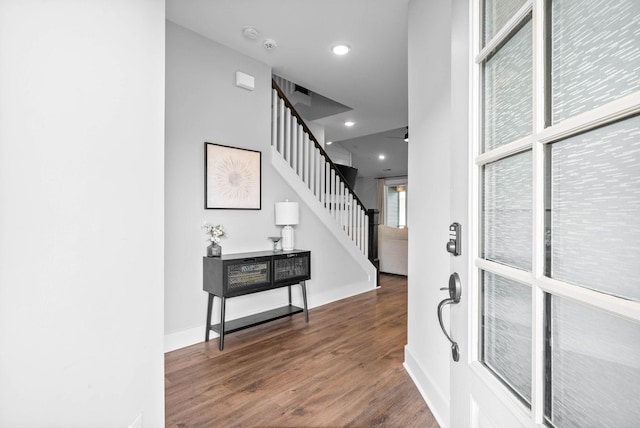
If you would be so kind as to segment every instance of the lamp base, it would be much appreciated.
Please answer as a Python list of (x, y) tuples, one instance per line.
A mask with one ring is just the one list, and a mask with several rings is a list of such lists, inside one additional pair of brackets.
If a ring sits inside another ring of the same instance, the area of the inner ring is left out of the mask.
[(294, 249), (294, 232), (292, 227), (288, 225), (284, 226), (281, 233), (282, 237), (282, 250), (286, 251), (290, 251)]

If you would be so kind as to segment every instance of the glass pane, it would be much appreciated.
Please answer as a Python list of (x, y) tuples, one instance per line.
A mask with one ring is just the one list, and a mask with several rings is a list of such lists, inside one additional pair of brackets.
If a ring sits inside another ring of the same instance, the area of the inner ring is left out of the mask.
[(551, 2), (552, 24), (551, 34), (552, 44), (551, 54), (552, 94), (552, 122), (557, 123), (566, 118), (604, 104), (640, 89), (640, 0), (562, 0)]
[(640, 300), (640, 115), (630, 119), (607, 126), (551, 145), (550, 150), (550, 222), (550, 252), (547, 257), (550, 262), (551, 276), (555, 278), (626, 298)]
[(488, 272), (483, 272), (483, 362), (509, 386), (529, 403), (531, 399), (531, 370), (532, 366), (531, 289), (527, 286)]
[(484, 225), (483, 258), (530, 271), (531, 267), (532, 204), (532, 153), (528, 151), (485, 165), (483, 171), (483, 219)]
[(386, 202), (387, 202), (385, 214), (386, 220), (386, 225), (392, 227), (399, 227), (399, 193), (396, 186), (387, 186), (387, 197)]
[(640, 407), (637, 402), (640, 395), (640, 324), (635, 323), (562, 298), (552, 296), (550, 352), (550, 388), (547, 402), (551, 405), (546, 410), (547, 416), (556, 427), (602, 427), (619, 428), (640, 426)]
[(529, 20), (510, 40), (484, 63), (484, 150), (487, 151), (531, 134), (532, 130), (532, 44), (531, 21)]
[(509, 20), (526, 2), (526, 0), (485, 0), (483, 14), (484, 12), (484, 45), (509, 21)]

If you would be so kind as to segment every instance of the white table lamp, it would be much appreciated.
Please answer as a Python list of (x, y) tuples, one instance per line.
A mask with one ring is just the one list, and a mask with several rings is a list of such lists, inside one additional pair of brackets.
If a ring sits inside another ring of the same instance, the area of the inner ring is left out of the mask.
[(294, 232), (291, 226), (299, 224), (299, 206), (297, 202), (289, 202), (288, 200), (284, 202), (275, 202), (275, 219), (276, 225), (284, 226), (282, 230), (282, 249), (285, 251), (289, 251), (294, 249)]

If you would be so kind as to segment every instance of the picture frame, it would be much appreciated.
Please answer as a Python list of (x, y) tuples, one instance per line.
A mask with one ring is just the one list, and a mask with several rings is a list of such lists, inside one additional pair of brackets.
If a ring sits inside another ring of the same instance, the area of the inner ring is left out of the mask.
[(261, 151), (233, 147), (209, 142), (204, 142), (205, 160), (205, 209), (226, 209), (261, 210)]

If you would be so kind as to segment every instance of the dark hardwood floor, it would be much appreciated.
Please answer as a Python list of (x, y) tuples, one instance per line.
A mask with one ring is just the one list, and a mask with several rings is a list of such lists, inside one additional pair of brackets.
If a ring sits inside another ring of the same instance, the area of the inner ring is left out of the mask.
[(310, 320), (307, 325), (302, 314), (225, 336), (225, 351), (219, 352), (217, 339), (167, 353), (165, 357), (165, 395), (167, 427), (392, 427), (438, 427), (437, 423), (403, 367), (403, 348), (406, 342), (407, 304), (406, 277), (382, 275), (379, 289), (310, 310)]

